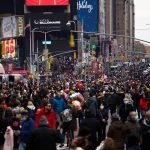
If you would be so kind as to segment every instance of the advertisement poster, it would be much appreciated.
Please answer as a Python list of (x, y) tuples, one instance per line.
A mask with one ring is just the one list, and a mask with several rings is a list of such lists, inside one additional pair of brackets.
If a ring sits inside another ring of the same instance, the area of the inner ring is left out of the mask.
[(24, 36), (24, 17), (22, 16), (10, 16), (8, 17), (3, 17), (2, 20), (1, 28), (2, 30), (2, 38), (8, 38), (17, 37)]
[(4, 17), (2, 20), (2, 38), (7, 38), (12, 37), (14, 32), (13, 31), (13, 24), (12, 17)]
[(11, 73), (14, 68), (14, 64), (15, 63), (11, 62), (7, 64), (7, 72), (10, 73)]
[(99, 5), (98, 0), (78, 0), (77, 5), (77, 17), (78, 21), (82, 23), (83, 25), (83, 30), (87, 32), (97, 32), (98, 30), (98, 13), (99, 13), (98, 9)]
[(26, 6), (68, 6), (69, 4), (69, 0), (26, 0)]
[(14, 58), (15, 56), (16, 40), (15, 39), (11, 39), (9, 40), (3, 41), (5, 45), (5, 57), (8, 58)]

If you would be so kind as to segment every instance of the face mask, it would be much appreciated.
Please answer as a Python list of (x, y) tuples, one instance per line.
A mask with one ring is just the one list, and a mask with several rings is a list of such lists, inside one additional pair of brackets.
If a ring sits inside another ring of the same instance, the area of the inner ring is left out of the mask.
[(21, 117), (23, 118), (20, 120), (24, 121), (28, 119), (26, 117)]

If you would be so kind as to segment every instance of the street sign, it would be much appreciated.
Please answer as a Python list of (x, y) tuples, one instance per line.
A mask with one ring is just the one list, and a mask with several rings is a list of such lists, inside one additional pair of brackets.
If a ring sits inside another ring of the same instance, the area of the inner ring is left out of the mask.
[(53, 43), (50, 41), (42, 41), (42, 44), (45, 45), (46, 44), (47, 45), (51, 45)]

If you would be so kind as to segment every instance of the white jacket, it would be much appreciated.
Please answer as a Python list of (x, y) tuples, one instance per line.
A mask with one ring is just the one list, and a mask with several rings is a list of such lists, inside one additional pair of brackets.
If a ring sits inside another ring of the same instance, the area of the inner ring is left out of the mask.
[(5, 140), (3, 148), (3, 150), (13, 150), (14, 146), (14, 140), (13, 131), (11, 127), (9, 125), (7, 128), (4, 136)]

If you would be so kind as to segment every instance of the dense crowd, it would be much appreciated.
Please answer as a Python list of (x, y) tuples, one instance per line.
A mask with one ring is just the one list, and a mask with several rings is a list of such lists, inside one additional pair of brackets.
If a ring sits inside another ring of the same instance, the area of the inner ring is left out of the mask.
[[(132, 72), (129, 70), (126, 74), (118, 73), (105, 79), (101, 78), (97, 79), (87, 79), (87, 81), (81, 81), (77, 80), (72, 76), (65, 74), (63, 75), (63, 79), (58, 78), (54, 78), (46, 82), (42, 82), (39, 86), (31, 81), (27, 85), (22, 82), (15, 82), (11, 85), (4, 84), (0, 94), (0, 149), (7, 150), (54, 150), (58, 148), (77, 150), (124, 150), (126, 147), (126, 150), (150, 150), (150, 86), (149, 77), (141, 78), (140, 72), (136, 69), (131, 68)], [(139, 72), (134, 76), (133, 72)]]

